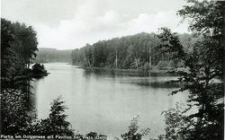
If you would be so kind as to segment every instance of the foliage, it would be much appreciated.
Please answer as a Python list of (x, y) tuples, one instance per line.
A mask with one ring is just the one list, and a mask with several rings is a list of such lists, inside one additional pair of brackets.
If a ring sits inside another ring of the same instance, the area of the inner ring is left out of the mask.
[(46, 69), (45, 68), (43, 64), (35, 63), (32, 67), (31, 71), (32, 69), (31, 73), (32, 72), (34, 78), (42, 78), (43, 76), (47, 76), (48, 74)]
[[(225, 8), (224, 3), (213, 1), (205, 1), (201, 2), (192, 0), (187, 0), (190, 4), (178, 12), (180, 15), (192, 21), (190, 24), (190, 29), (201, 37), (196, 43), (192, 44), (194, 50), (190, 52), (185, 52), (183, 47), (177, 35), (166, 28), (162, 28), (162, 32), (158, 36), (163, 43), (159, 46), (164, 49), (164, 51), (172, 52), (175, 59), (180, 59), (184, 62), (186, 69), (185, 71), (172, 71), (180, 76), (178, 81), (188, 83), (182, 88), (172, 93), (173, 94), (183, 91), (188, 91), (189, 95), (188, 106), (191, 107), (183, 112), (189, 111), (194, 105), (199, 110), (195, 113), (190, 115), (182, 116), (180, 111), (170, 111), (166, 114), (167, 122), (166, 139), (209, 140), (209, 139), (218, 140), (223, 139), (224, 127), (224, 103), (220, 101), (224, 99), (223, 77), (224, 73), (223, 66), (223, 57), (225, 45), (222, 40), (224, 31), (223, 25), (224, 19), (224, 10)], [(213, 82), (218, 78), (220, 82)], [(185, 123), (180, 127), (181, 125), (175, 126), (181, 123)]]
[(79, 134), (80, 133), (75, 134), (74, 139), (77, 140), (107, 140), (107, 136), (103, 134), (99, 134), (96, 132), (90, 132), (85, 135)]
[(13, 23), (2, 18), (1, 23), (1, 28), (2, 28), (1, 32), (2, 36), (1, 47), (1, 82), (2, 88), (1, 87), (2, 92), (3, 90), (15, 88), (20, 89), (28, 82), (25, 81), (29, 81), (32, 77), (28, 74), (29, 70), (29, 65), (33, 58), (36, 56), (37, 44), (36, 34), (34, 30), (29, 26), (28, 28), (26, 25), (18, 23)]
[(2, 92), (1, 99), (1, 130), (2, 134), (10, 135), (15, 134), (22, 134), (26, 133), (28, 127), (32, 120), (32, 117), (28, 115), (27, 104), (25, 98), (26, 100), (26, 95), (15, 91), (12, 89), (6, 92), (5, 90), (3, 94)]
[(7, 76), (8, 72), (8, 69), (6, 68), (10, 67), (11, 64), (12, 66), (11, 62), (13, 59), (14, 58), (10, 57), (12, 53), (12, 51), (10, 49), (10, 42), (13, 41), (13, 35), (11, 27), (11, 22), (4, 19), (1, 19), (1, 76)]
[(132, 119), (129, 128), (128, 126), (129, 130), (128, 132), (121, 135), (122, 139), (125, 140), (141, 140), (143, 136), (145, 136), (149, 134), (150, 132), (150, 128), (142, 129), (139, 133), (138, 131), (139, 127), (138, 123), (139, 119), (139, 116), (136, 117)]
[(61, 96), (59, 97), (53, 101), (51, 108), (50, 113), (48, 118), (43, 120), (40, 122), (41, 128), (40, 132), (43, 132), (42, 135), (53, 135), (54, 138), (56, 138), (56, 135), (63, 136), (73, 136), (73, 130), (70, 128), (69, 128), (71, 124), (67, 121), (66, 120), (67, 115), (64, 114), (66, 107), (64, 104), (64, 101), (61, 101)]
[(1, 120), (0, 126), (1, 134), (11, 134), (9, 135), (28, 133), (28, 129), (32, 123), (33, 115), (32, 106), (30, 106), (29, 101), (31, 92), (30, 91), (31, 86), (29, 82), (34, 78), (32, 72), (32, 70), (28, 67), (36, 55), (37, 47), (37, 41), (36, 34), (32, 27), (28, 27), (24, 24), (17, 23), (13, 23), (5, 19), (1, 19), (1, 32), (2, 36), (1, 47), (1, 91), (0, 95), (1, 99)]
[(184, 115), (183, 112), (186, 109), (184, 109), (182, 104), (176, 104), (176, 108), (173, 108), (168, 110), (164, 112), (163, 113), (165, 117), (165, 122), (166, 126), (165, 130), (166, 132), (165, 136), (162, 136), (167, 140), (178, 140), (189, 139), (187, 138), (191, 135), (189, 131), (186, 131), (186, 128), (193, 125), (194, 122), (189, 117)]
[(16, 23), (12, 23), (11, 26), (14, 36), (14, 40), (10, 43), (12, 48), (14, 51), (18, 60), (19, 60), (22, 65), (23, 65), (27, 68), (29, 68), (29, 65), (36, 56), (37, 47), (38, 41), (37, 43), (36, 33), (31, 26), (28, 26), (28, 28), (25, 24), (21, 24), (17, 22)]
[[(160, 61), (166, 62), (173, 61), (171, 52), (165, 52), (161, 51), (159, 54), (159, 47), (160, 41), (152, 32), (151, 34), (145, 33), (141, 33), (135, 35), (118, 38), (114, 38), (109, 40), (100, 41), (92, 45), (88, 44), (80, 49), (76, 49), (72, 51), (72, 63), (75, 64), (81, 65), (85, 67), (96, 67), (116, 69), (135, 69), (148, 70), (153, 68), (153, 66), (157, 66)], [(194, 36), (187, 34), (180, 34), (178, 38), (181, 38), (181, 42), (185, 45), (187, 51), (191, 50), (187, 48), (190, 46), (189, 40), (192, 44), (197, 40)], [(174, 61), (174, 65), (180, 61)], [(165, 67), (160, 68), (165, 70)], [(190, 38), (187, 41), (186, 38)]]

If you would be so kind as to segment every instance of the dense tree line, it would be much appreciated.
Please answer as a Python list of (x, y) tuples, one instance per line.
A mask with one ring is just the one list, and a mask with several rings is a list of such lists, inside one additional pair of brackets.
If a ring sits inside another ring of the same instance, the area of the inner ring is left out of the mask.
[[(170, 52), (166, 52), (166, 53), (162, 51), (160, 52), (157, 47), (160, 43), (160, 41), (155, 34), (141, 33), (135, 35), (122, 37), (120, 38), (115, 38), (110, 40), (100, 41), (91, 45), (88, 44), (82, 48), (73, 50), (72, 55), (72, 60), (73, 64), (77, 64), (86, 67), (98, 67), (102, 68), (123, 69), (139, 69), (146, 70), (155, 68), (160, 69), (169, 69), (183, 65), (181, 61), (174, 61), (171, 56)], [(186, 34), (180, 34), (179, 36), (183, 43), (186, 51), (192, 51), (191, 45), (198, 39), (192, 35)]]
[(72, 58), (71, 59), (71, 54), (72, 50), (59, 50), (51, 48), (39, 48), (39, 51), (37, 52), (37, 56), (35, 60), (35, 62), (43, 63), (52, 62), (71, 62)]
[[(139, 124), (138, 125), (139, 121), (139, 116), (136, 117), (132, 119), (130, 124), (128, 128), (128, 132), (125, 133), (121, 135), (121, 138), (124, 140), (140, 140), (145, 136), (147, 136), (150, 132), (150, 128), (141, 129), (140, 131)], [(119, 140), (118, 137), (117, 139)]]
[[(66, 117), (64, 114), (64, 107), (63, 102), (59, 99), (55, 100), (52, 105), (51, 112), (49, 116), (46, 120), (42, 120), (38, 121), (35, 119), (36, 113), (30, 105), (29, 102), (29, 96), (31, 92), (30, 80), (40, 78), (47, 75), (47, 71), (45, 69), (43, 65), (37, 63), (30, 67), (31, 62), (33, 62), (36, 56), (37, 46), (37, 42), (36, 33), (31, 26), (27, 26), (18, 22), (14, 23), (9, 21), (5, 19), (1, 19), (1, 85), (1, 91), (0, 95), (1, 99), (0, 120), (0, 134), (7, 135), (21, 135), (42, 134), (42, 129), (47, 130), (46, 134), (59, 135), (65, 135), (65, 131), (71, 135), (73, 131), (68, 128), (70, 123), (65, 121)], [(59, 122), (58, 124), (54, 124), (54, 122)]]
[(30, 87), (29, 82), (33, 77), (33, 71), (29, 67), (30, 63), (34, 58), (36, 56), (35, 51), (37, 51), (37, 44), (36, 33), (30, 25), (29, 27), (24, 24), (17, 23), (13, 23), (5, 19), (1, 19), (1, 79), (1, 133), (8, 134), (23, 133), (28, 126), (28, 122), (30, 122), (31, 118), (28, 114), (29, 106), (28, 102), (30, 93)]

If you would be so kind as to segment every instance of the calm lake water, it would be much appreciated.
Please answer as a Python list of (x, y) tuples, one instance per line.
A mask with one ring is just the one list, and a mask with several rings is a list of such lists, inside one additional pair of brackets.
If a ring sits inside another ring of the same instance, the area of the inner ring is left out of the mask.
[(79, 68), (78, 67), (63, 63), (49, 63), (44, 65), (50, 74), (43, 79), (36, 81), (34, 84), (35, 95), (38, 118), (43, 119), (48, 117), (51, 102), (58, 97), (62, 95), (65, 104), (68, 108), (66, 112), (68, 116), (67, 120), (72, 124), (72, 128), (83, 134), (93, 131), (107, 135), (109, 138), (120, 137), (121, 134), (127, 132), (130, 121), (139, 114), (140, 128), (152, 128), (149, 137), (155, 137), (159, 134), (163, 133), (165, 125), (163, 115), (161, 115), (162, 111), (168, 110), (170, 108), (175, 107), (176, 102), (181, 102), (185, 103), (187, 96), (184, 94), (179, 94), (172, 96), (167, 95), (176, 88), (171, 88), (152, 86), (146, 86), (146, 84), (141, 84), (148, 82), (155, 82), (172, 79), (175, 77), (150, 75), (124, 72), (113, 72), (98, 70), (92, 71)]

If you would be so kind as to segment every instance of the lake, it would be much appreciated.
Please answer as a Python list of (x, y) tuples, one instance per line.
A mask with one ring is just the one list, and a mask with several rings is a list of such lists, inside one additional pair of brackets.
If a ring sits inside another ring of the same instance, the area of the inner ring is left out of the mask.
[(140, 128), (150, 128), (151, 131), (148, 137), (155, 137), (164, 132), (165, 125), (164, 122), (164, 116), (160, 114), (167, 109), (175, 107), (176, 102), (181, 102), (185, 103), (188, 95), (182, 94), (178, 94), (173, 96), (169, 96), (170, 92), (177, 88), (165, 87), (160, 87), (143, 84), (142, 83), (160, 82), (166, 80), (174, 79), (176, 77), (172, 77), (165, 75), (150, 75), (128, 72), (117, 72), (102, 70), (85, 70), (76, 66), (71, 65), (64, 63), (46, 63), (45, 66), (47, 70), (50, 74), (46, 77), (35, 82), (34, 85), (35, 99), (38, 118), (42, 119), (47, 118), (50, 111), (50, 103), (59, 96), (62, 96), (68, 109), (65, 111), (68, 116), (67, 120), (73, 125), (71, 127), (80, 133), (85, 134), (91, 131), (104, 134), (108, 136), (111, 140), (115, 137), (120, 137), (120, 135), (128, 131), (128, 127), (132, 119), (138, 115), (140, 117), (139, 122)]

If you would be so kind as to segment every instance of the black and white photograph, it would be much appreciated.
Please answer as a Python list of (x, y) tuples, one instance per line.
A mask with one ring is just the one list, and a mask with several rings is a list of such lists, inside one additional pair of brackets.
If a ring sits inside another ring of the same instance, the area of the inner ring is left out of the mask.
[(22, 140), (52, 140), (56, 139), (61, 140), (224, 140), (224, 107), (225, 37), (225, 1), (221, 0), (1, 0), (1, 64), (0, 120), (0, 139), (5, 140), (15, 139)]

